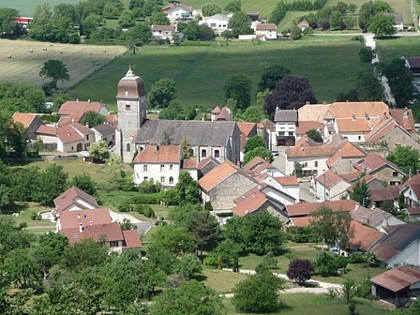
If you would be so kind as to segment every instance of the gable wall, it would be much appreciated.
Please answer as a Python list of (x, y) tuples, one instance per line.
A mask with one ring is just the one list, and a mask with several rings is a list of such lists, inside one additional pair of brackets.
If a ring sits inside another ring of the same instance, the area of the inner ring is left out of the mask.
[(408, 246), (397, 255), (390, 260), (387, 265), (388, 268), (398, 266), (396, 265), (404, 264), (418, 266), (420, 266), (420, 240), (417, 240)]

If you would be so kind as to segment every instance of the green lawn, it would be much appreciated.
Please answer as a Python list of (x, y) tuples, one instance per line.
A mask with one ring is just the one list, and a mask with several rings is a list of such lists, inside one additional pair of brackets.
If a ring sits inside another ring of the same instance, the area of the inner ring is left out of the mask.
[[(385, 268), (375, 267), (370, 267), (368, 270), (365, 264), (348, 264), (347, 268), (349, 272), (342, 276), (332, 276), (328, 277), (314, 276), (313, 279), (327, 282), (340, 284), (347, 278), (359, 281), (367, 277), (373, 277), (387, 270)], [(295, 258), (315, 260), (318, 250), (311, 246), (303, 245), (296, 245), (288, 248), (288, 253), (281, 256), (277, 257), (278, 263), (278, 269), (272, 271), (278, 273), (286, 274), (290, 260)], [(263, 261), (263, 257), (252, 254), (244, 257), (240, 257), (239, 261), (241, 269), (249, 269), (254, 270), (257, 265)]]
[(419, 55), (420, 53), (419, 49), (420, 45), (420, 37), (416, 36), (412, 36), (408, 37), (403, 37), (388, 39), (377, 40), (377, 48), (379, 52), (380, 60), (385, 62), (389, 62), (391, 60), (395, 58), (399, 58), (403, 56), (408, 56)]
[[(348, 305), (343, 301), (337, 298), (333, 299), (325, 295), (297, 294), (280, 294), (284, 305), (278, 312), (269, 313), (273, 315), (279, 314), (284, 315), (316, 315), (320, 314), (333, 315), (339, 315), (348, 314)], [(358, 314), (363, 315), (384, 315), (392, 313), (385, 306), (374, 301), (362, 300), (356, 299), (356, 309)], [(224, 299), (224, 303), (228, 315), (234, 315), (238, 314), (232, 304), (230, 299)], [(251, 315), (247, 313), (239, 313), (243, 315)]]
[(359, 61), (360, 42), (352, 41), (349, 37), (311, 37), (296, 41), (284, 41), (255, 44), (248, 42), (232, 42), (227, 46), (221, 42), (214, 43), (210, 46), (186, 47), (149, 46), (141, 48), (138, 54), (134, 55), (128, 53), (116, 59), (99, 71), (78, 85), (71, 92), (74, 98), (85, 99), (102, 100), (115, 110), (115, 99), (117, 84), (127, 71), (128, 66), (132, 65), (136, 73), (144, 79), (147, 91), (156, 80), (163, 78), (170, 78), (176, 80), (177, 88), (177, 101), (182, 105), (204, 105), (210, 107), (223, 104), (224, 100), (223, 84), (226, 79), (235, 74), (245, 74), (253, 81), (252, 96), (256, 91), (256, 87), (264, 67), (276, 63), (284, 65), (290, 68), (293, 74), (307, 77), (315, 92), (318, 101), (334, 101), (339, 92), (348, 90), (353, 87), (360, 71), (367, 66)]
[(203, 273), (205, 277), (204, 283), (208, 286), (213, 289), (218, 293), (222, 294), (223, 293), (230, 293), (234, 287), (237, 283), (248, 278), (248, 276), (244, 274), (229, 272), (231, 271), (225, 271), (216, 269), (212, 269), (204, 268)]
[(278, 27), (278, 31), (281, 32), (287, 29), (290, 29), (295, 23), (296, 25), (296, 21), (303, 16), (310, 14), (310, 13), (314, 11), (288, 11), (286, 14), (286, 15), (283, 20), (279, 23)]

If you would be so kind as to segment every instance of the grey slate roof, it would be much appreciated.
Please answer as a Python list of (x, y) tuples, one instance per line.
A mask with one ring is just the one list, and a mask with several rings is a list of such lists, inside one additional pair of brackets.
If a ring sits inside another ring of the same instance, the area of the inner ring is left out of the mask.
[(99, 133), (104, 136), (110, 135), (115, 133), (115, 130), (116, 128), (110, 125), (106, 124), (103, 124), (96, 126), (92, 129), (94, 129)]
[(229, 140), (229, 138), (233, 136), (235, 128), (237, 129), (236, 122), (228, 121), (219, 121), (215, 122), (205, 121), (191, 121), (169, 120), (147, 120), (139, 129), (135, 143), (140, 144), (144, 143), (159, 144), (163, 142), (165, 132), (170, 136), (171, 144), (182, 144), (183, 139), (185, 138), (189, 145), (214, 146), (226, 146)]
[(274, 117), (274, 122), (297, 122), (298, 120), (298, 111), (296, 110), (288, 110), (276, 109), (275, 118)]

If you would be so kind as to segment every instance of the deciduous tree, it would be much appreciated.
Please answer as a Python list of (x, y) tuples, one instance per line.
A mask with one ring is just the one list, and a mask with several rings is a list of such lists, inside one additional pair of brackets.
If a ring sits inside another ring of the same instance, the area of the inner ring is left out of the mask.
[(89, 127), (90, 128), (103, 124), (106, 122), (106, 117), (94, 111), (87, 111), (83, 116), (80, 121), (80, 123), (84, 125), (88, 125)]
[(311, 139), (318, 143), (322, 143), (323, 141), (323, 140), (322, 136), (320, 132), (314, 129), (313, 129), (306, 131), (306, 135)]
[(247, 141), (245, 145), (245, 152), (254, 150), (255, 149), (259, 147), (265, 148), (266, 144), (262, 137), (258, 135), (256, 135), (247, 140)]
[(244, 156), (244, 160), (243, 161), (244, 165), (245, 165), (257, 156), (267, 160), (271, 163), (274, 159), (271, 151), (270, 151), (264, 147), (258, 147), (254, 149), (246, 152)]
[(48, 78), (52, 79), (52, 83), (56, 89), (57, 86), (57, 82), (60, 81), (70, 80), (70, 75), (66, 65), (61, 61), (60, 60), (56, 60), (50, 59), (44, 63), (39, 73), (39, 75), (45, 79)]
[(232, 99), (236, 102), (237, 108), (244, 110), (250, 105), (251, 101), (251, 90), (252, 82), (247, 76), (243, 75), (234, 75), (227, 79), (224, 84), (223, 88), (225, 93), (225, 100)]
[(282, 79), (291, 72), (290, 69), (278, 64), (273, 64), (275, 65), (270, 65), (265, 67), (261, 76), (260, 80), (258, 84), (258, 91), (265, 91), (266, 89), (270, 90), (270, 91), (274, 89), (278, 81)]
[(237, 37), (240, 35), (253, 34), (253, 30), (250, 28), (251, 24), (251, 21), (249, 17), (246, 13), (241, 11), (238, 11), (234, 13), (234, 15), (230, 18), (229, 23), (229, 25), (234, 35)]
[(103, 161), (107, 160), (109, 157), (109, 151), (107, 145), (105, 141), (101, 140), (102, 141), (99, 141), (90, 145), (89, 150), (89, 155), (92, 159), (96, 160)]
[(394, 35), (396, 32), (396, 30), (394, 26), (394, 18), (390, 16), (386, 16), (382, 13), (378, 13), (372, 18), (368, 27), (368, 31), (374, 33), (376, 37), (382, 37)]
[(368, 186), (363, 178), (360, 178), (355, 184), (352, 191), (348, 194), (353, 201), (354, 200), (364, 207), (368, 208), (372, 205), (372, 201)]
[(203, 16), (211, 16), (222, 12), (222, 10), (217, 4), (211, 3), (205, 3), (202, 7), (202, 12)]
[(96, 184), (93, 180), (88, 174), (84, 173), (85, 174), (74, 176), (70, 184), (71, 186), (75, 186), (87, 193), (91, 195), (95, 195), (96, 193)]
[(160, 79), (153, 84), (151, 89), (148, 94), (149, 103), (151, 107), (159, 107), (164, 108), (168, 106), (170, 102), (176, 98), (176, 82), (171, 79)]
[(409, 146), (402, 146), (398, 145), (394, 150), (388, 154), (387, 159), (395, 164), (403, 170), (407, 174), (411, 173), (413, 175), (417, 174), (417, 172), (420, 168), (420, 155), (418, 151)]
[(305, 281), (310, 279), (311, 275), (314, 270), (314, 268), (310, 260), (304, 259), (300, 259), (296, 258), (291, 261), (288, 268), (287, 275), (289, 279), (295, 280), (300, 284), (306, 283), (305, 282)]

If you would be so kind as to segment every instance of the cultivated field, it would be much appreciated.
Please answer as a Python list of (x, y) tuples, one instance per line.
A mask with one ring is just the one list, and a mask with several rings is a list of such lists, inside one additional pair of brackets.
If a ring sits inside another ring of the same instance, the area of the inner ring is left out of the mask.
[(20, 40), (15, 41), (0, 39), (0, 81), (20, 82), (31, 83), (41, 88), (43, 81), (39, 76), (39, 72), (44, 62), (50, 59), (57, 59), (63, 61), (67, 66), (71, 77), (71, 81), (66, 81), (57, 85), (61, 88), (69, 88), (100, 69), (108, 63), (125, 52), (126, 48), (122, 46), (100, 46), (88, 45), (52, 44), (45, 42), (26, 41)]
[(361, 45), (358, 41), (351, 40), (350, 36), (342, 37), (316, 37), (304, 38), (298, 41), (280, 41), (257, 44), (249, 42), (231, 42), (227, 47), (224, 42), (214, 43), (210, 46), (184, 46), (178, 47), (150, 46), (142, 47), (137, 55), (126, 54), (111, 63), (75, 87), (72, 93), (75, 98), (97, 100), (101, 99), (112, 107), (115, 103), (116, 87), (119, 80), (125, 73), (129, 65), (133, 66), (135, 73), (142, 77), (148, 91), (155, 81), (161, 78), (170, 78), (176, 80), (177, 94), (177, 101), (182, 105), (204, 105), (209, 107), (225, 103), (223, 85), (226, 79), (235, 74), (245, 74), (252, 80), (253, 84), (252, 96), (256, 94), (256, 87), (264, 67), (277, 63), (290, 68), (293, 74), (308, 78), (317, 98), (320, 102), (327, 101), (334, 101), (338, 93), (342, 91), (347, 91), (354, 87), (359, 72), (368, 66), (359, 61), (358, 55)]

